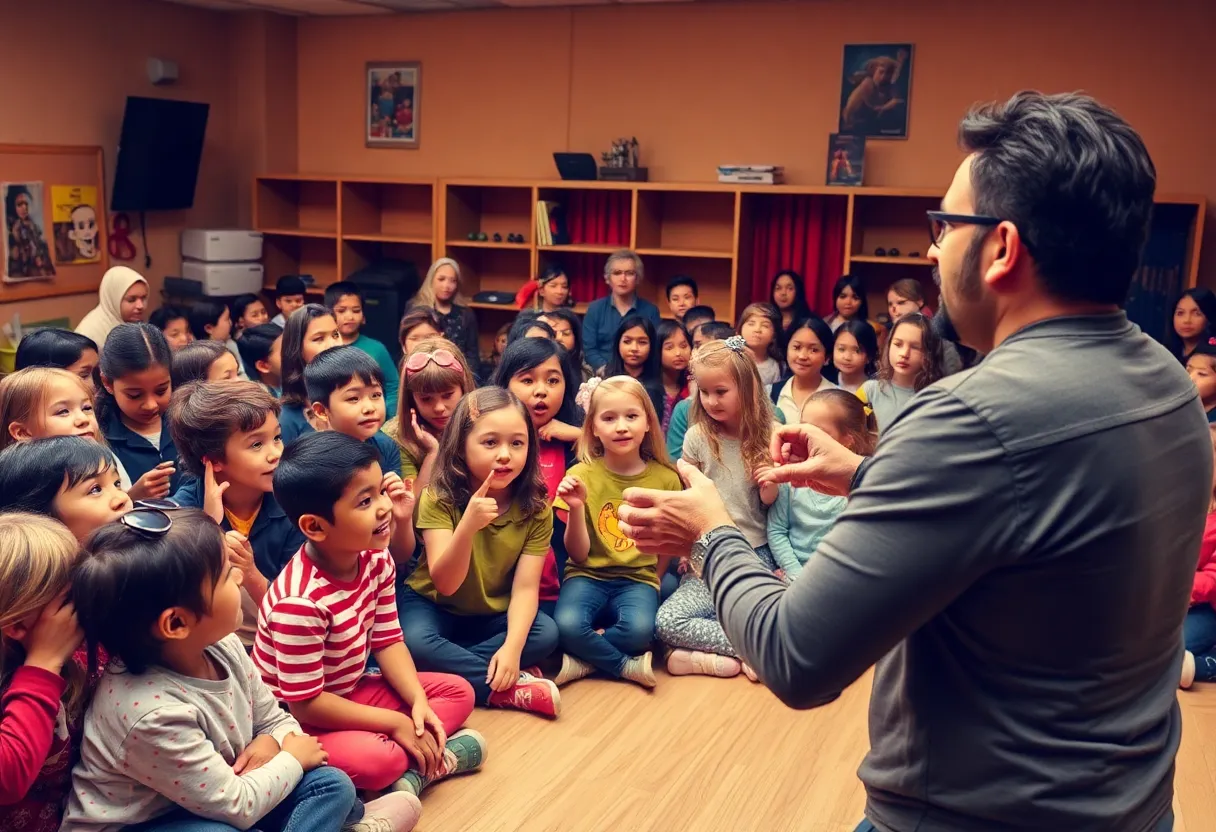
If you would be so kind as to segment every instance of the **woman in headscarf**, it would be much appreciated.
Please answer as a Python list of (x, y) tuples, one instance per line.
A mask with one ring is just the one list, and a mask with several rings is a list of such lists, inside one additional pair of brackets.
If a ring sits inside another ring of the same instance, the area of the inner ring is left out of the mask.
[(145, 320), (149, 294), (149, 286), (145, 278), (129, 267), (115, 265), (105, 273), (99, 287), (99, 304), (84, 317), (75, 331), (90, 338), (99, 345), (103, 345), (111, 330), (123, 323), (135, 323)]

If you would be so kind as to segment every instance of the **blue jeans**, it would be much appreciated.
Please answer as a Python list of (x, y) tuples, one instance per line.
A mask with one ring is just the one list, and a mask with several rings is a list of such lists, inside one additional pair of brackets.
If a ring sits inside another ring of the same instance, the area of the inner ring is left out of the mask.
[[(1153, 832), (1172, 832), (1174, 825), (1174, 814), (1172, 808), (1159, 822)], [(877, 828), (868, 820), (863, 820), (856, 828), (853, 832), (878, 832)]]
[[(345, 824), (359, 821), (363, 815), (363, 804), (356, 799), (355, 787), (349, 777), (341, 770), (328, 766), (322, 766), (304, 774), (294, 790), (273, 809), (252, 826), (262, 832), (335, 832)], [(126, 829), (141, 832), (231, 832), (237, 827), (193, 815), (182, 808), (158, 818)]]
[[(505, 642), (507, 631), (507, 614), (485, 615), (458, 615), (442, 608), (407, 587), (397, 597), (398, 612), (405, 642), (419, 670), (453, 673), (464, 678), (473, 686), (478, 704), (486, 705), (491, 692), (486, 680), (490, 660)], [(552, 618), (538, 610), (520, 656), (520, 668), (533, 665), (550, 655), (558, 645), (558, 630)]]
[(1216, 611), (1208, 604), (1198, 604), (1190, 608), (1184, 621), (1184, 637), (1185, 649), (1194, 654), (1196, 665), (1196, 679), (1205, 682), (1216, 681)]
[[(563, 651), (592, 664), (599, 671), (619, 678), (629, 658), (646, 652), (654, 637), (655, 619), (659, 601), (659, 592), (650, 585), (627, 579), (601, 581), (581, 576), (567, 578), (562, 586), (555, 617)], [(608, 625), (601, 636), (594, 631), (595, 624), (601, 619)]]

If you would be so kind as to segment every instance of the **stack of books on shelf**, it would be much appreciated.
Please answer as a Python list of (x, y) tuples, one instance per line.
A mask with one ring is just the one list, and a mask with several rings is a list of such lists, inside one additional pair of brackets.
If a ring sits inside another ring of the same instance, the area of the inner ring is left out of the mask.
[(782, 184), (784, 176), (783, 167), (771, 165), (719, 165), (718, 170), (718, 179), (719, 183), (742, 184)]
[(541, 246), (566, 245), (570, 242), (569, 234), (567, 230), (563, 206), (557, 202), (540, 200), (536, 205), (537, 244)]

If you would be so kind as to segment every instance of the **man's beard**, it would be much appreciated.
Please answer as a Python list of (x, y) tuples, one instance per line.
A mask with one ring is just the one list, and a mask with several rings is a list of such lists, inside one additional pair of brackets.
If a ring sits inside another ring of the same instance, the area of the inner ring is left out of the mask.
[[(980, 273), (980, 256), (984, 235), (978, 233), (970, 243), (964, 255), (956, 288), (959, 296), (968, 300), (978, 300), (982, 295), (982, 281)], [(957, 330), (950, 316), (945, 293), (942, 289), (942, 279), (939, 266), (934, 266), (933, 277), (939, 291), (939, 306), (930, 323), (934, 331), (940, 338), (957, 344), (961, 343)]]

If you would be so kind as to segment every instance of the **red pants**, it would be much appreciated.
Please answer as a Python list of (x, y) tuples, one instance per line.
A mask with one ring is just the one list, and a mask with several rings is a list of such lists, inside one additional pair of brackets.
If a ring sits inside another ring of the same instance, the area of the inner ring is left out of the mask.
[[(318, 739), (329, 756), (329, 764), (347, 773), (357, 789), (377, 791), (387, 788), (409, 769), (411, 761), (404, 749), (386, 735), (364, 731), (325, 731), (305, 726), (307, 731)], [(445, 732), (450, 735), (460, 729), (474, 708), (475, 700), (473, 689), (467, 681), (457, 675), (438, 673), (418, 673), (419, 678), (431, 708), (442, 722)], [(380, 674), (365, 674), (352, 692), (343, 698), (359, 704), (398, 711), (409, 716), (411, 710)]]

